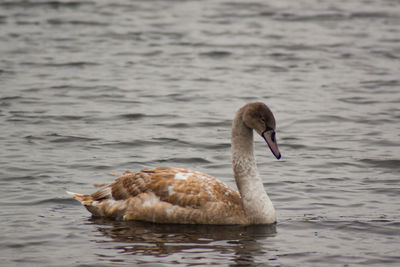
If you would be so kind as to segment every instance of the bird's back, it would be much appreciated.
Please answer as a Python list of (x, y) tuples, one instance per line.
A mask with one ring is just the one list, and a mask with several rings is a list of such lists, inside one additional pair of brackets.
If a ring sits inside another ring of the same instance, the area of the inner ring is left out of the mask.
[(160, 167), (153, 169), (145, 169), (138, 172), (126, 172), (110, 184), (91, 195), (73, 194), (93, 215), (128, 220), (137, 220), (161, 223), (206, 224), (248, 224), (247, 219), (243, 211), (241, 199), (239, 193), (212, 176), (200, 172), (179, 168)]

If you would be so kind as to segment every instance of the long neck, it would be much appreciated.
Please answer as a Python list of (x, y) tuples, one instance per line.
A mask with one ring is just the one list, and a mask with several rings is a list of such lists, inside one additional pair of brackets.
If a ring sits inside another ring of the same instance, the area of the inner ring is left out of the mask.
[(256, 162), (254, 155), (253, 140), (253, 130), (245, 125), (242, 116), (242, 111), (239, 110), (234, 120), (232, 130), (232, 160), (235, 179), (242, 198), (242, 202), (244, 210), (251, 223), (273, 223), (276, 219), (275, 211), (272, 203), (265, 191), (264, 187), (258, 172)]

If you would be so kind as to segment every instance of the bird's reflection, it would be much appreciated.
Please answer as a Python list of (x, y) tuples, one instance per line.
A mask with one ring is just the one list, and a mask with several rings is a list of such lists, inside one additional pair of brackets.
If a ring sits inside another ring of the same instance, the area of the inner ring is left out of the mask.
[(114, 248), (118, 250), (119, 255), (124, 254), (159, 257), (163, 257), (179, 253), (195, 253), (214, 252), (220, 255), (227, 255), (232, 265), (238, 264), (240, 265), (252, 263), (255, 256), (265, 255), (267, 250), (264, 246), (263, 240), (276, 235), (276, 225), (238, 226), (193, 225), (156, 224), (141, 222), (129, 222), (115, 221), (102, 218), (93, 218), (89, 221), (96, 225), (99, 231), (105, 236), (112, 239), (100, 240), (96, 242), (109, 242), (118, 243)]

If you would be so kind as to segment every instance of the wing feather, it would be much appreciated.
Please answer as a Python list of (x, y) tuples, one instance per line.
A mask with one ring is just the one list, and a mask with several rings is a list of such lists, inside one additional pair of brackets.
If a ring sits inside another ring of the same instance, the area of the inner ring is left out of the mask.
[(86, 208), (95, 215), (116, 218), (120, 217), (126, 220), (140, 220), (169, 223), (232, 223), (237, 222), (238, 218), (245, 221), (239, 193), (212, 176), (199, 172), (180, 168), (160, 167), (153, 169), (145, 169), (138, 172), (126, 172), (120, 176), (112, 183), (89, 196), (85, 204)]

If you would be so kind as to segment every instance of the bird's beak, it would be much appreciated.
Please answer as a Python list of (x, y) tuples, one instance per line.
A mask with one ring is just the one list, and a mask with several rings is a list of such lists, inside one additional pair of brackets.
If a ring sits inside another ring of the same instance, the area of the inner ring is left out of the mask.
[(262, 133), (262, 136), (268, 145), (271, 151), (278, 160), (282, 157), (281, 156), (277, 143), (274, 130), (267, 129), (267, 130)]

